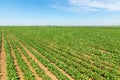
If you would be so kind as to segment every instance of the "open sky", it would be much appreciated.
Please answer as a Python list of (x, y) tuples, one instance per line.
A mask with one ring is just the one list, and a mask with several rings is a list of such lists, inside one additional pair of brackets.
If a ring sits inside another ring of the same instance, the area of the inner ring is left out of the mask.
[(0, 0), (0, 25), (120, 25), (120, 0)]

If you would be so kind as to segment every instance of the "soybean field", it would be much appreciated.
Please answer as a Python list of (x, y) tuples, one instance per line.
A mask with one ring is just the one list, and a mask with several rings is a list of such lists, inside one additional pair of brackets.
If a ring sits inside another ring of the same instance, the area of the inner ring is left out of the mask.
[(21, 26), (17, 27), (2, 27), (1, 25), (0, 30), (0, 80), (120, 80), (120, 29), (119, 27), (113, 28), (115, 27), (47, 27), (31, 26), (25, 27)]

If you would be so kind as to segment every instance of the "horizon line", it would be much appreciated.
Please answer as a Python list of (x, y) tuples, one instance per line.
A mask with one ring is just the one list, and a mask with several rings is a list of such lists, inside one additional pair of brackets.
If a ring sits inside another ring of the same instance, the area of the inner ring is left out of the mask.
[(90, 26), (102, 26), (100, 27), (105, 26), (119, 26), (120, 28), (120, 25), (0, 25), (1, 26), (84, 26), (82, 27), (87, 26), (89, 27)]

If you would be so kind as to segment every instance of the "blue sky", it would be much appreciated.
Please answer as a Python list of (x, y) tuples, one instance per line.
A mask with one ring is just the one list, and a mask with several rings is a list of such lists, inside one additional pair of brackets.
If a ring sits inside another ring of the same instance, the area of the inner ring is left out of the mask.
[(120, 25), (120, 0), (0, 0), (0, 25)]

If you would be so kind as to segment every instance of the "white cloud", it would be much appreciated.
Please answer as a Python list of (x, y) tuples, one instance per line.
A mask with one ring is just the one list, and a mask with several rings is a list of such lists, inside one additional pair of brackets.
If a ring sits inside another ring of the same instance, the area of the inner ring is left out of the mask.
[[(71, 11), (75, 12), (88, 11), (99, 11), (100, 9), (110, 11), (116, 11), (120, 10), (120, 0), (57, 0), (58, 3), (58, 1), (62, 3), (58, 5), (57, 4), (53, 6), (55, 7), (53, 8), (58, 8)], [(64, 1), (64, 3), (61, 2)]]

